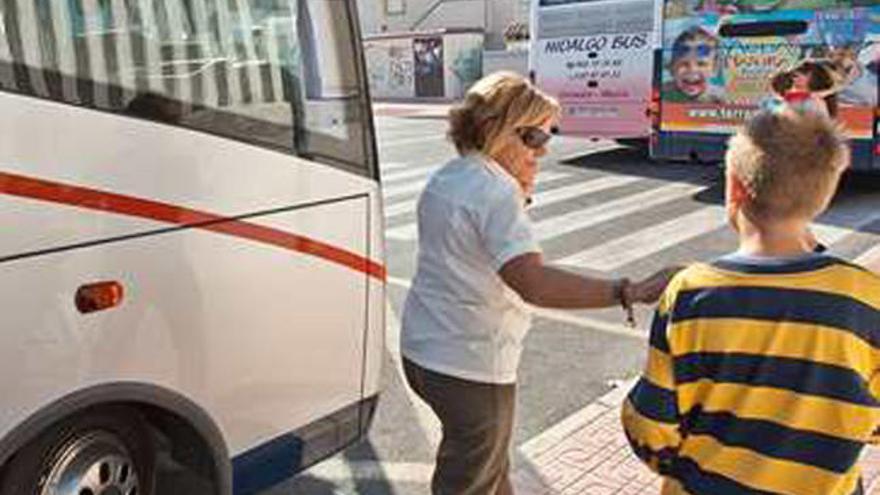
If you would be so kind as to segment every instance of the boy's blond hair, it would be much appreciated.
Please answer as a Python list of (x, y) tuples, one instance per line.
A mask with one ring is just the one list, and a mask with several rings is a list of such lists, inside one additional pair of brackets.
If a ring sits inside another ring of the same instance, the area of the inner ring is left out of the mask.
[(782, 111), (764, 111), (754, 117), (731, 138), (725, 158), (726, 166), (747, 189), (748, 199), (743, 206), (743, 213), (757, 221), (784, 220), (795, 218), (814, 218), (827, 207), (836, 188), (842, 171), (849, 165), (850, 155), (849, 148), (840, 126), (826, 116), (813, 112), (804, 112), (789, 109)]
[(475, 83), (468, 91), (463, 102), (451, 109), (449, 116), (450, 124), (448, 134), (459, 153), (463, 155), (473, 151), (478, 151), (491, 156), (500, 144), (500, 139), (506, 131), (512, 131), (517, 128), (527, 126), (538, 126), (548, 119), (557, 118), (560, 112), (560, 107), (557, 101), (537, 88), (519, 74), (501, 71), (486, 76)]

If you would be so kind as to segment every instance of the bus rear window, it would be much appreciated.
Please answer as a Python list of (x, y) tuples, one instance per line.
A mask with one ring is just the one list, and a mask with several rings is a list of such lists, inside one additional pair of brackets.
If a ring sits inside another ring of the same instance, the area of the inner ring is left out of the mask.
[(721, 26), (719, 32), (722, 37), (751, 37), (782, 36), (799, 35), (805, 33), (809, 27), (807, 21), (764, 21), (762, 22), (755, 22), (727, 24)]

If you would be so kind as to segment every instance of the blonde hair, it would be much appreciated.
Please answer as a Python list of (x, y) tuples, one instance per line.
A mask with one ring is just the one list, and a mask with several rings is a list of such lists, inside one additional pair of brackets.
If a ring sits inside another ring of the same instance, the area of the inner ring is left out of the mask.
[(511, 72), (495, 72), (477, 81), (467, 92), (463, 102), (450, 110), (448, 136), (461, 156), (475, 150), (491, 156), (500, 144), (499, 140), (507, 131), (526, 126), (537, 126), (542, 124), (549, 118), (555, 118), (562, 111), (557, 101), (537, 88), (521, 76)]
[(828, 117), (815, 112), (802, 112), (789, 110), (781, 112), (765, 111), (756, 115), (730, 139), (725, 159), (727, 168), (743, 183), (750, 197), (743, 207), (745, 213), (756, 220), (780, 220), (801, 217), (813, 218), (826, 208), (837, 186), (841, 173), (849, 164), (850, 152), (841, 128)]

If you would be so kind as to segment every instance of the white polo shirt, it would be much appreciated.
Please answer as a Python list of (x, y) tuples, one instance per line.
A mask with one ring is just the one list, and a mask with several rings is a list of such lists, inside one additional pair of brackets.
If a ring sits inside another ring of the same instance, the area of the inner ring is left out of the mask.
[(530, 309), (519, 296), (505, 284), (497, 272), (508, 261), (522, 254), (541, 251), (524, 210), (523, 196), (515, 179), (497, 163), (478, 153), (452, 160), (432, 175), (418, 202), (419, 249), (416, 274), (406, 300), (402, 319), (401, 348), (403, 356), (426, 369), (472, 381), (503, 384), (515, 382), (524, 337), (531, 323)]

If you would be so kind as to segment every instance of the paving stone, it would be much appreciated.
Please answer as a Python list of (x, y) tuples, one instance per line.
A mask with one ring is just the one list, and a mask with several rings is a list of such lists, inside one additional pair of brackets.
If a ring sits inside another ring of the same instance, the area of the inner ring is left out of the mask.
[[(613, 394), (596, 401), (605, 410), (590, 409), (590, 414), (580, 415), (584, 422), (581, 426), (567, 421), (565, 433), (569, 436), (560, 436), (558, 431), (549, 435), (554, 444), (543, 438), (531, 444), (534, 447), (521, 453), (528, 463), (513, 475), (518, 495), (660, 495), (662, 480), (632, 454), (622, 430), (618, 407), (623, 396), (617, 389)], [(868, 495), (880, 495), (880, 447), (869, 447), (861, 462)]]

